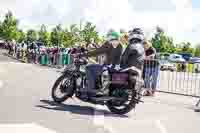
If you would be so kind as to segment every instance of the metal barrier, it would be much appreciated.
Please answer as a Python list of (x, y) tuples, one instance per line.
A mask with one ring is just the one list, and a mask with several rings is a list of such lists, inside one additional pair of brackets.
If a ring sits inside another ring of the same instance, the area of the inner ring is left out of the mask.
[[(162, 61), (154, 60), (155, 61), (150, 60), (152, 61), (146, 61), (144, 67), (143, 76), (144, 80), (146, 83), (144, 84), (148, 84), (148, 82), (150, 82), (154, 84), (156, 81), (156, 87), (158, 91), (163, 92), (181, 95), (196, 97), (200, 97), (200, 64), (196, 63), (188, 62), (168, 62), (162, 63)], [(160, 62), (159, 63), (159, 64), (156, 63)]]
[(8, 53), (9, 55), (14, 57), (19, 60), (27, 63), (31, 63), (40, 64), (46, 66), (63, 67), (66, 65), (71, 63), (71, 58), (72, 58), (69, 54), (60, 52), (61, 53), (54, 53), (56, 54), (49, 53), (49, 54), (45, 52), (41, 53), (43, 52), (32, 51), (20, 50), (16, 50), (16, 52), (12, 53), (9, 51)]

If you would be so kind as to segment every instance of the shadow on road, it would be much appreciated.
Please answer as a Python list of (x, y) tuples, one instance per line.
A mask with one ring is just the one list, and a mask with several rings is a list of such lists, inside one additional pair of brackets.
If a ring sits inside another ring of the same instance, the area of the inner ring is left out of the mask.
[[(37, 107), (50, 110), (61, 111), (68, 111), (74, 114), (87, 115), (94, 115), (94, 109), (93, 107), (85, 106), (78, 105), (62, 104), (64, 103), (59, 104), (55, 102), (48, 100), (40, 100), (40, 102), (47, 104), (45, 105), (39, 105), (35, 106)], [(105, 117), (113, 117), (128, 118), (128, 116), (126, 115), (121, 115), (113, 114), (110, 112), (106, 110), (98, 110), (96, 111), (101, 112), (103, 113)]]

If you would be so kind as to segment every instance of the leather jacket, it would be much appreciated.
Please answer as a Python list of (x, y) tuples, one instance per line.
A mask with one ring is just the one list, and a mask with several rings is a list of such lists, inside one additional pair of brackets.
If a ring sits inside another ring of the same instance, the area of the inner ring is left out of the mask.
[(122, 68), (126, 68), (134, 66), (135, 67), (139, 69), (142, 69), (143, 67), (145, 56), (145, 52), (143, 46), (141, 42), (137, 42), (135, 43), (129, 44), (125, 50), (123, 54), (121, 59), (121, 63), (120, 63)]

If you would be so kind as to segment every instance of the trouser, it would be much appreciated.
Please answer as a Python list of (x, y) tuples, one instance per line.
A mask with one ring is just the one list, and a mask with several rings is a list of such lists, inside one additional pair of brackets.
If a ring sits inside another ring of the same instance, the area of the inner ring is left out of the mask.
[(9, 47), (9, 51), (8, 54), (11, 55), (12, 51), (12, 49), (13, 48)]
[(37, 53), (33, 53), (32, 55), (33, 61), (35, 64), (38, 62), (37, 56), (38, 57)]
[(97, 64), (91, 64), (93, 65), (88, 65), (86, 68), (86, 75), (87, 83), (87, 87), (84, 88), (83, 92), (85, 92), (85, 94), (92, 93), (94, 94), (96, 92), (95, 83), (97, 76), (101, 74), (103, 70), (103, 65)]
[(159, 67), (158, 66), (156, 67), (147, 67), (144, 69), (145, 75), (144, 79), (145, 87), (145, 88), (149, 89), (156, 90), (157, 82), (159, 71)]

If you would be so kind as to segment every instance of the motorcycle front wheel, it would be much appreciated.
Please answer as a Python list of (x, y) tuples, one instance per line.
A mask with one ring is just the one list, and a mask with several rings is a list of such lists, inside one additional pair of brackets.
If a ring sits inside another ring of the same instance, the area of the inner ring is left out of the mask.
[[(70, 97), (73, 96), (74, 92), (74, 82), (75, 84), (73, 77), (74, 76), (64, 74), (64, 75), (61, 76), (57, 79), (52, 88), (52, 98), (55, 102), (60, 103), (64, 102), (66, 100)], [(58, 93), (57, 95), (58, 91), (61, 95), (62, 96), (58, 96)]]
[(125, 100), (112, 100), (107, 102), (107, 106), (110, 111), (115, 114), (119, 114), (121, 115), (126, 114), (131, 111), (131, 110), (135, 108), (136, 104), (137, 103), (135, 99), (137, 94), (134, 90), (128, 89), (116, 88), (112, 88), (110, 91), (110, 96), (119, 98), (123, 98)]

